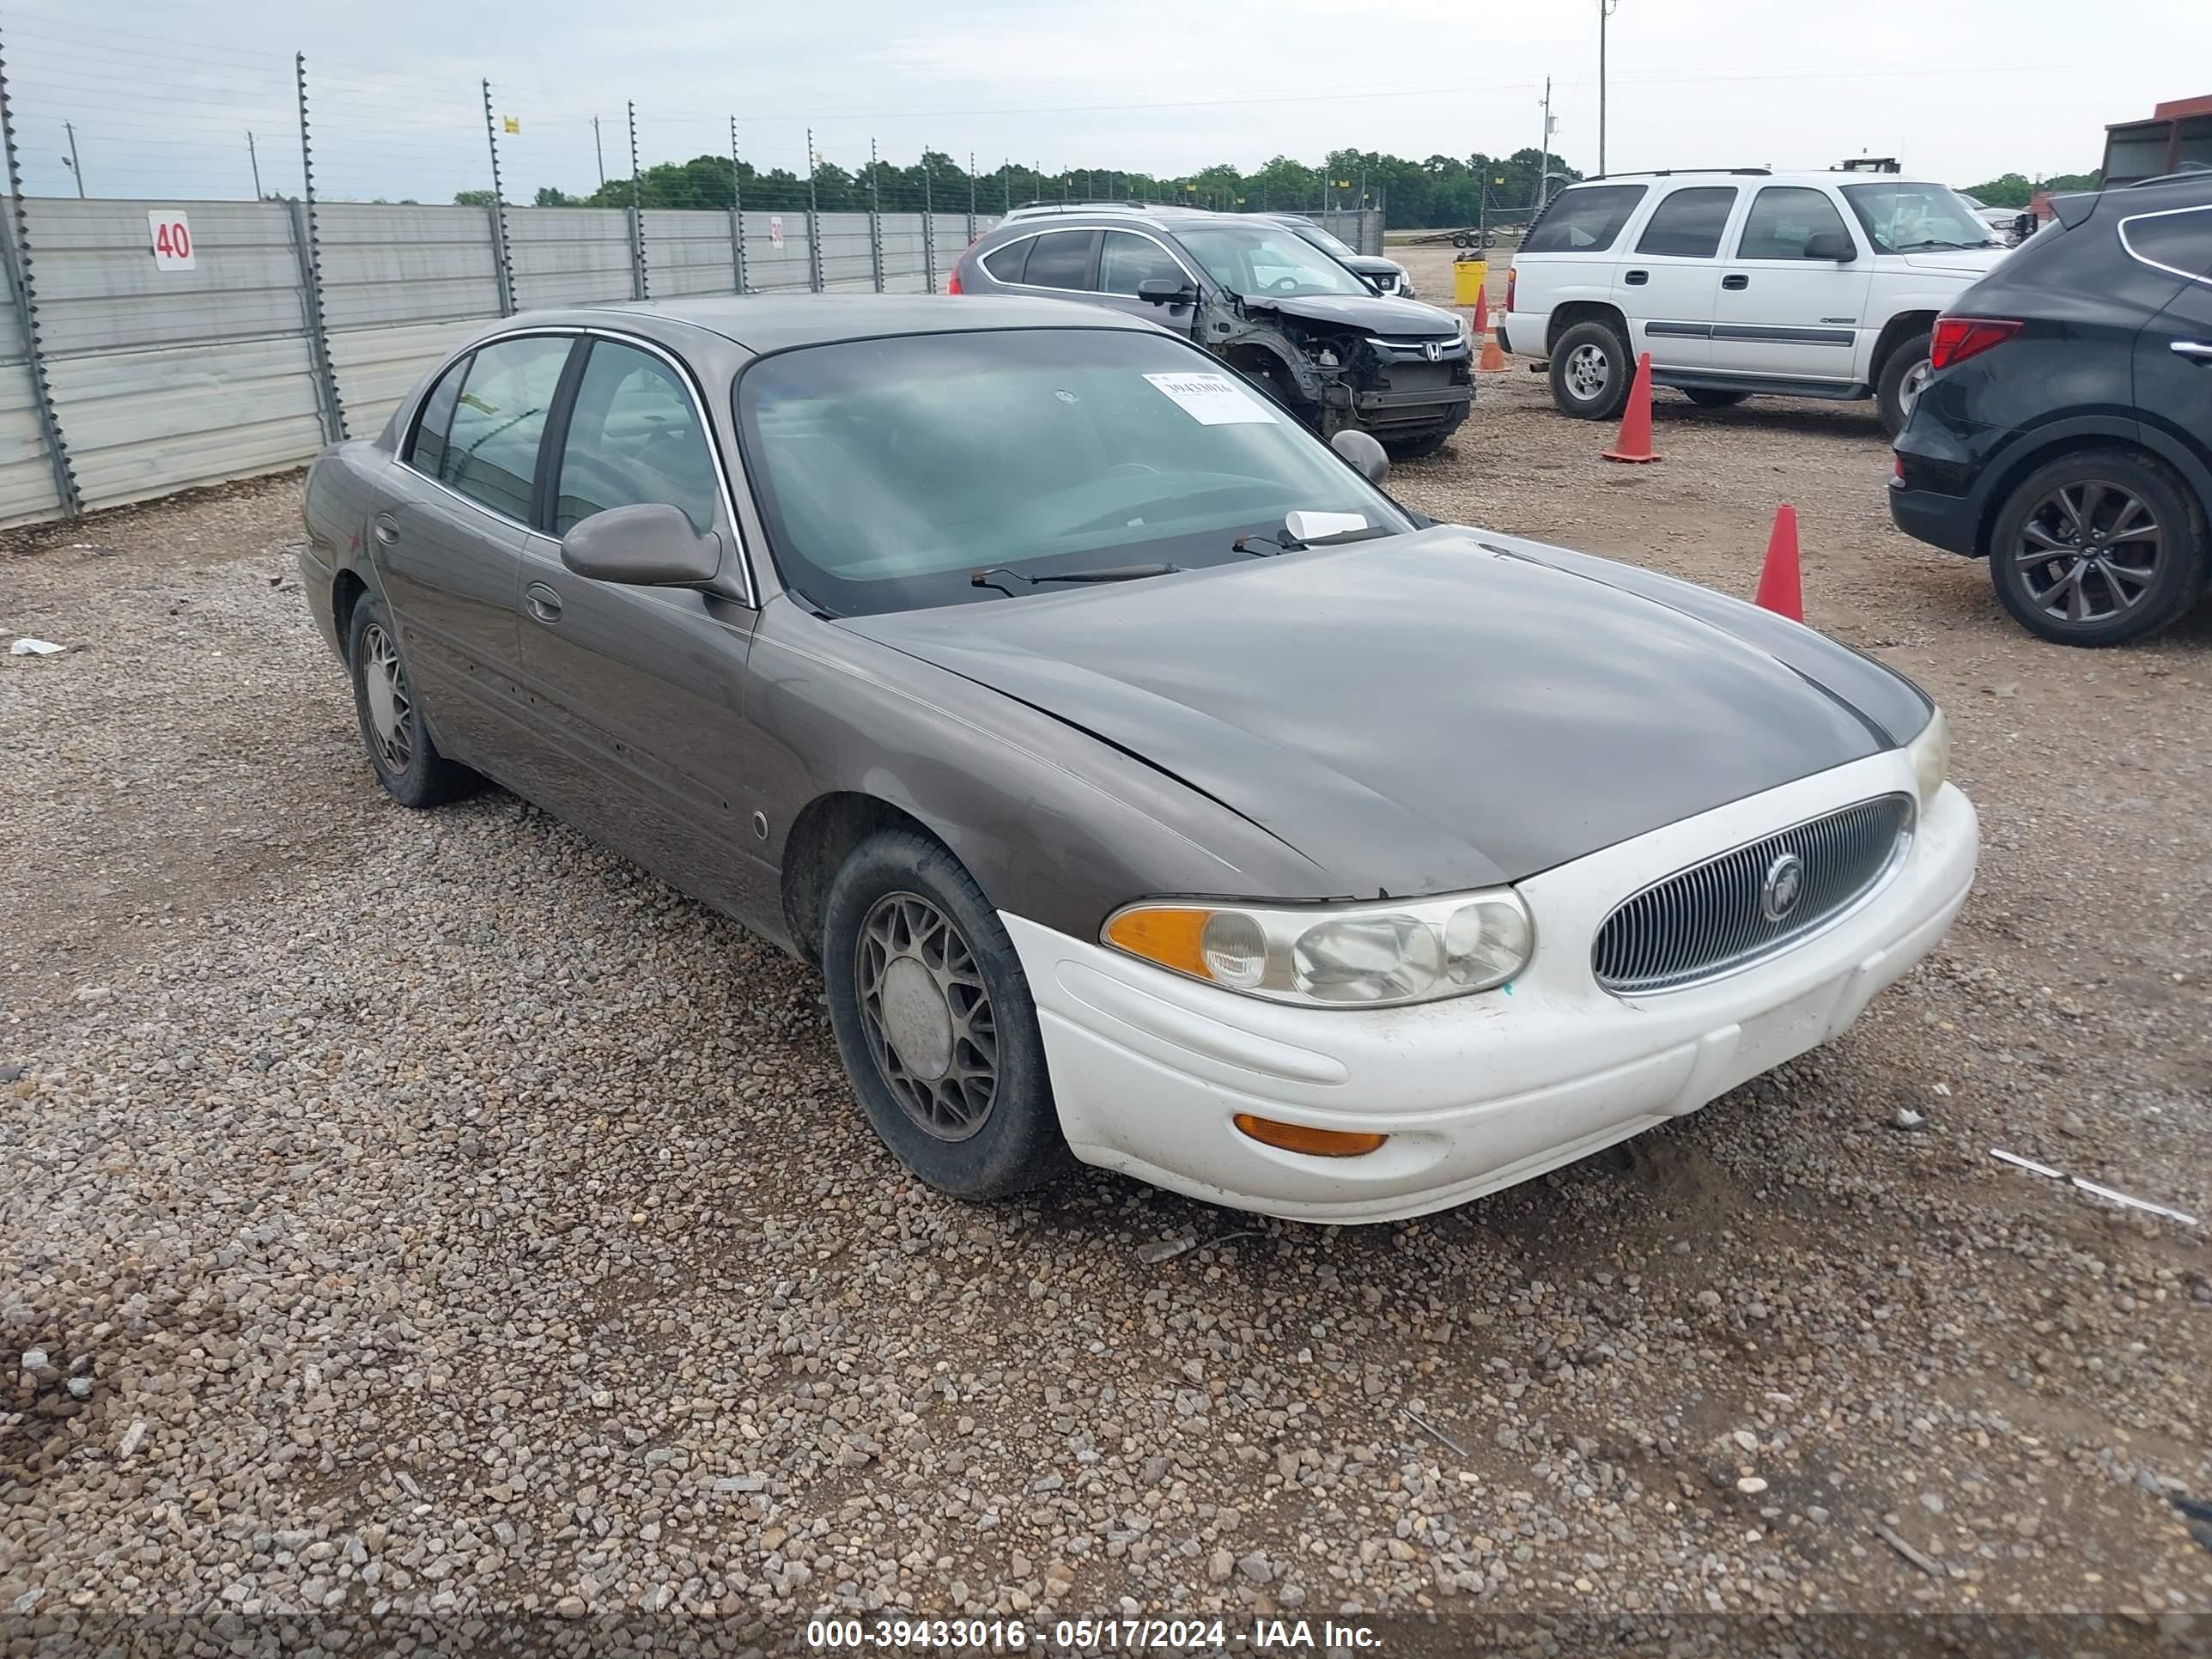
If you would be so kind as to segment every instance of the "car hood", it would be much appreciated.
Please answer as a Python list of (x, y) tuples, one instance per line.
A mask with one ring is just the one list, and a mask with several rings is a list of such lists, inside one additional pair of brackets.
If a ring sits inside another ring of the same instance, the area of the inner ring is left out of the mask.
[(1916, 269), (1951, 272), (1978, 276), (1993, 270), (2011, 251), (2008, 247), (1932, 250), (1902, 256), (1907, 264)]
[(1322, 896), (1449, 891), (1518, 879), (1672, 822), (1896, 745), (1918, 732), (1929, 706), (1908, 681), (1817, 635), (1716, 593), (1604, 561), (1452, 526), (1398, 537), (1070, 592), (846, 619), (840, 626), (1018, 700), (1157, 769), (1267, 830), (1327, 873)]
[(1364, 276), (1402, 274), (1404, 268), (1397, 262), (1385, 258), (1363, 255), (1339, 255), (1339, 262), (1354, 271)]
[(1403, 338), (1436, 337), (1457, 338), (1458, 325), (1454, 316), (1426, 303), (1384, 296), (1324, 295), (1298, 296), (1253, 295), (1241, 297), (1240, 303), (1249, 312), (1272, 312), (1315, 323), (1362, 330), (1372, 334)]

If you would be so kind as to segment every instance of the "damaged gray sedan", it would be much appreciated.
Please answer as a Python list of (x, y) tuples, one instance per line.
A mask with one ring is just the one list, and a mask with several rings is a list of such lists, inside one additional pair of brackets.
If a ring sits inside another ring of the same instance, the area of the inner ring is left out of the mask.
[(1380, 447), (1352, 430), (1325, 444), (1189, 341), (1104, 311), (1032, 300), (790, 296), (538, 313), (490, 326), (426, 376), (378, 437), (325, 450), (307, 480), (304, 599), (349, 681), (368, 772), (398, 804), (427, 808), (490, 777), (822, 969), (838, 1051), (866, 1118), (906, 1169), (969, 1199), (1022, 1192), (1078, 1159), (1224, 1204), (1314, 1221), (1382, 1221), (1462, 1203), (1688, 1111), (1838, 1033), (1936, 943), (1968, 892), (1978, 848), (1974, 809), (1948, 778), (1944, 720), (1917, 688), (1882, 665), (1765, 611), (1647, 571), (1411, 514), (1385, 494)]
[(1369, 432), (1401, 461), (1435, 453), (1466, 419), (1474, 398), (1472, 336), (1465, 319), (1428, 304), (1378, 295), (1371, 281), (1275, 217), (1108, 206), (1011, 220), (981, 236), (961, 257), (951, 286), (952, 293), (1047, 295), (1089, 301), (1156, 323), (1191, 339), (1260, 384), (1324, 439), (1346, 428)]

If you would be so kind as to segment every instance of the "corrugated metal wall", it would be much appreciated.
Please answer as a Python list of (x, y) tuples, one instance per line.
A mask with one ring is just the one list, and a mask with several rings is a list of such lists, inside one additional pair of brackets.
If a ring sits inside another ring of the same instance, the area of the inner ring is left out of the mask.
[(12, 276), (12, 201), (0, 197), (0, 212), (7, 215), (0, 235), (9, 238), (9, 249), (0, 249), (0, 524), (23, 523), (58, 515), (63, 507), (38, 409), (37, 395), (17, 311), (17, 298)]
[[(147, 215), (174, 204), (144, 201), (30, 198), (25, 204), (42, 359), (83, 504), (94, 509), (305, 463), (325, 441), (314, 345), (314, 310), (292, 204), (193, 201), (185, 206), (196, 263), (189, 272), (156, 267)], [(471, 331), (501, 313), (495, 214), (489, 208), (320, 204), (313, 222), (325, 343), (345, 432), (374, 436), (418, 377)], [(504, 222), (516, 310), (630, 301), (637, 283), (631, 215), (623, 210), (508, 207)], [(965, 213), (935, 214), (929, 249), (921, 214), (882, 214), (873, 240), (866, 213), (820, 214), (822, 283), (829, 289), (866, 292), (876, 286), (877, 241), (886, 291), (916, 292), (942, 288), (970, 237)], [(0, 526), (52, 517), (62, 507), (3, 260), (0, 262)], [(730, 294), (738, 284), (731, 214), (647, 209), (638, 216), (647, 296)], [(806, 290), (812, 282), (807, 214), (744, 213), (744, 288), (755, 293)], [(1381, 215), (1317, 215), (1356, 246), (1380, 248)]]
[(29, 199), (26, 204), (41, 352), (81, 495), (88, 507), (110, 506), (297, 465), (323, 443), (292, 220), (285, 204), (195, 202), (190, 208), (194, 269), (159, 271), (151, 255), (148, 211), (168, 206), (156, 201)]

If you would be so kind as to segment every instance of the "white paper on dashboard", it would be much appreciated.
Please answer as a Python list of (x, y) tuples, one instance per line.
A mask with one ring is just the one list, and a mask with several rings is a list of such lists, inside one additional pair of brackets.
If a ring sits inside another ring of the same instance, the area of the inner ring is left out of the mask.
[(1205, 372), (1148, 374), (1144, 378), (1203, 425), (1275, 422), (1276, 414), (1225, 374)]

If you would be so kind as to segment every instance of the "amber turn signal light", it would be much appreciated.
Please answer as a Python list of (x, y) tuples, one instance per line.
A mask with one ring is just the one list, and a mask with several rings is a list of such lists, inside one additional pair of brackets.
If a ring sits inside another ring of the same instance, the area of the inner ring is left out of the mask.
[(1381, 1133), (1343, 1132), (1316, 1128), (1270, 1120), (1249, 1114), (1237, 1114), (1233, 1121), (1237, 1129), (1250, 1138), (1281, 1149), (1312, 1156), (1342, 1158), (1356, 1157), (1370, 1152), (1383, 1146), (1388, 1137)]

